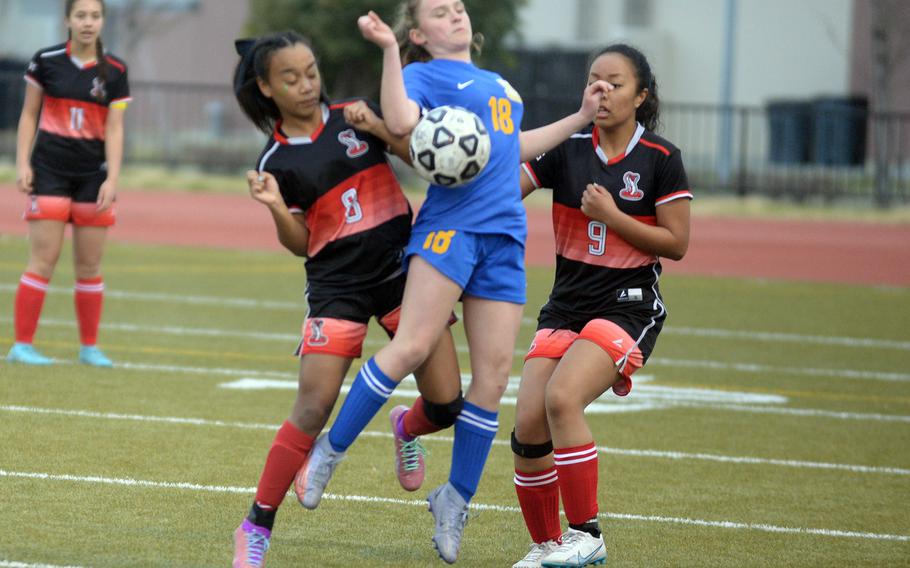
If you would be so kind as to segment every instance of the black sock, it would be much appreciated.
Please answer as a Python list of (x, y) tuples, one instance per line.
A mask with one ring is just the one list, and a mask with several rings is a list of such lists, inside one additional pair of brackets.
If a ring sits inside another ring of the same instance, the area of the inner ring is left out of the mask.
[(599, 523), (596, 518), (594, 518), (580, 525), (570, 524), (569, 527), (577, 531), (586, 532), (598, 539), (601, 535), (601, 531), (599, 525)]
[(256, 525), (271, 531), (272, 529), (277, 511), (276, 509), (265, 509), (254, 503), (247, 518), (251, 522)]

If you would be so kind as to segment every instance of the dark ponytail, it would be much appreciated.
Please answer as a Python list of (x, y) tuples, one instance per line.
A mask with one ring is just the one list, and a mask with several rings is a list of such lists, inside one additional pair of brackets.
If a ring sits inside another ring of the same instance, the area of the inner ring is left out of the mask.
[(589, 70), (596, 59), (603, 55), (610, 53), (616, 53), (625, 57), (632, 63), (638, 83), (636, 93), (641, 93), (645, 88), (649, 91), (643, 103), (636, 109), (636, 120), (644, 126), (649, 131), (656, 132), (660, 125), (659, 115), (660, 109), (660, 103), (656, 78), (646, 57), (641, 51), (629, 45), (620, 43), (607, 46), (591, 56), (588, 63)]
[[(100, 101), (104, 102), (105, 94), (104, 86), (108, 78), (109, 72), (109, 65), (105, 56), (103, 43), (100, 34), (96, 40), (96, 55), (98, 79), (101, 88), (93, 90), (93, 96)], [(65, 5), (65, 15), (69, 18), (77, 0), (66, 0)], [(101, 7), (102, 17), (106, 14), (106, 8), (103, 0), (96, 0)], [(71, 29), (68, 34), (68, 39), (72, 38)]]
[[(240, 58), (234, 73), (233, 83), (235, 96), (241, 109), (257, 128), (267, 134), (271, 134), (277, 121), (281, 119), (281, 113), (274, 100), (262, 94), (256, 79), (268, 81), (269, 71), (272, 56), (278, 50), (300, 44), (307, 46), (313, 53), (318, 65), (318, 57), (311, 43), (308, 39), (294, 31), (286, 31), (256, 39), (240, 39), (235, 41), (235, 48)], [(329, 102), (324, 85), (321, 83), (320, 102)]]

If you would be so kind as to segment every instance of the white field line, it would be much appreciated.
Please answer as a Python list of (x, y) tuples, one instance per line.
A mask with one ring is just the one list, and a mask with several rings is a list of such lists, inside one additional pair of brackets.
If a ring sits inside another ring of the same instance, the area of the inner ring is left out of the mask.
[[(721, 339), (744, 339), (754, 341), (796, 343), (805, 343), (830, 346), (865, 348), (877, 348), (910, 351), (910, 341), (851, 337), (752, 331), (731, 330), (707, 328), (664, 326), (663, 333), (700, 337), (707, 337)], [(306, 308), (305, 301), (302, 296), (300, 302), (290, 302), (263, 300), (251, 298), (239, 298), (197, 295), (192, 295), (105, 290), (105, 298), (144, 301), (153, 301), (194, 305), (285, 311), (291, 310), (303, 314)], [(53, 286), (47, 290), (52, 293), (71, 294), (73, 289)], [(0, 284), (0, 292), (14, 293), (18, 285)], [(524, 317), (521, 324), (526, 327), (536, 327), (536, 318)]]
[[(658, 366), (684, 368), (696, 368), (736, 372), (764, 374), (784, 374), (864, 380), (877, 380), (893, 382), (910, 382), (910, 374), (843, 369), (829, 369), (806, 367), (778, 367), (755, 363), (730, 363), (706, 360), (691, 360), (654, 357), (648, 360), (648, 367)], [(298, 334), (289, 334), (227, 330), (207, 328), (192, 328), (176, 326), (153, 326), (123, 323), (110, 323), (104, 322), (104, 329), (128, 332), (138, 332), (180, 336), (226, 337), (285, 342), (296, 345), (300, 338)], [(60, 320), (48, 318), (42, 320), (41, 325), (57, 327), (75, 327), (75, 322), (68, 320)], [(365, 345), (375, 347), (385, 345), (387, 341), (367, 339)], [(456, 350), (460, 353), (468, 353), (466, 345), (456, 345)], [(525, 349), (516, 349), (513, 355), (523, 357), (526, 353)], [(10, 317), (0, 317), (0, 322), (12, 322)]]
[[(248, 389), (253, 382), (261, 388), (281, 388), (287, 390), (295, 389), (297, 382), (293, 374), (284, 372), (208, 367), (188, 367), (188, 366), (117, 362), (114, 368), (132, 371), (162, 373), (182, 373), (195, 375), (237, 377), (237, 384), (245, 385)], [(688, 404), (676, 403), (677, 406), (689, 405), (701, 408), (762, 413), (785, 414), (840, 419), (863, 420), (886, 422), (910, 422), (910, 416), (902, 415), (886, 415), (871, 413), (851, 413), (812, 409), (770, 407), (756, 407), (726, 404)], [(592, 412), (602, 411), (625, 412), (650, 409), (655, 407), (644, 408), (631, 402), (624, 405), (601, 405), (610, 409), (602, 408), (595, 402), (589, 407)], [(392, 397), (415, 397), (418, 392), (398, 388), (393, 392)], [(503, 397), (502, 404), (515, 404), (514, 397)], [(73, 360), (55, 359), (58, 364), (76, 364)], [(346, 384), (342, 388), (344, 393), (350, 386)], [(264, 380), (259, 377), (271, 380)]]
[(36, 564), (5, 560), (0, 560), (0, 568), (81, 568), (83, 567), (71, 566), (64, 566), (45, 564)]
[[(653, 515), (641, 515), (614, 513), (599, 513), (600, 518), (676, 524), (726, 529), (751, 530), (783, 534), (822, 536), (826, 537), (905, 542), (910, 541), (910, 536), (889, 534), (795, 527), (787, 527), (758, 523), (742, 523), (726, 521), (717, 521)], [(255, 494), (256, 487), (213, 486), (183, 482), (166, 482), (96, 476), (83, 476), (29, 472), (14, 472), (0, 469), (0, 477), (16, 479), (32, 479), (46, 481), (78, 482), (148, 489), (170, 489), (217, 493), (240, 494)], [(426, 508), (426, 500), (410, 500), (369, 496), (326, 493), (323, 497), (328, 500)], [(516, 514), (520, 512), (518, 507), (476, 503), (471, 503), (470, 508), (476, 511), (485, 511)]]
[[(838, 470), (854, 473), (910, 476), (910, 469), (792, 460), (772, 459), (742, 456), (727, 456), (714, 454), (632, 449), (624, 449), (598, 446), (598, 451), (603, 454), (644, 458), (679, 460), (693, 460), (744, 465), (766, 465), (804, 469)], [(254, 430), (277, 431), (280, 425), (203, 419), (197, 418), (157, 416), (60, 409), (40, 408), (10, 405), (0, 406), (0, 412), (84, 418), (119, 421), (128, 421)], [(360, 435), (364, 437), (391, 439), (391, 433), (376, 431), (365, 431)], [(454, 440), (451, 436), (431, 435), (422, 437), (426, 441), (450, 443)], [(510, 447), (509, 440), (494, 440), (494, 445)]]

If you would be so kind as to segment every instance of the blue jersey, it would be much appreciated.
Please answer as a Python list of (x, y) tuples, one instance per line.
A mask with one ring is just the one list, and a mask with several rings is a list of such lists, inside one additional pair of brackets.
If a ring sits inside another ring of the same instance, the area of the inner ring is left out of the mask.
[(524, 243), (527, 232), (526, 214), (521, 199), (519, 180), (520, 166), (520, 146), (519, 137), (523, 108), (521, 97), (513, 87), (498, 74), (478, 68), (471, 63), (444, 59), (435, 59), (425, 63), (411, 63), (404, 68), (404, 82), (408, 97), (418, 103), (423, 112), (444, 105), (459, 106), (470, 110), (481, 117), (491, 136), (491, 152), (488, 164), (478, 176), (466, 185), (455, 188), (430, 185), (426, 199), (419, 212), (414, 228), (415, 232), (456, 229), (469, 232), (507, 234)]

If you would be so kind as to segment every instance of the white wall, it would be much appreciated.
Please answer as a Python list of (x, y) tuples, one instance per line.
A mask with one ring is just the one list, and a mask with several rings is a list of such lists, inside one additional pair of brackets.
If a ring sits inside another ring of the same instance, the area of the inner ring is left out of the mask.
[[(647, 29), (634, 29), (623, 25), (625, 0), (531, 0), (521, 15), (523, 44), (536, 47), (558, 46), (591, 48), (622, 40), (634, 44), (646, 53), (656, 73), (664, 100), (676, 102), (720, 103), (726, 0), (653, 0), (652, 23)], [(775, 98), (807, 98), (822, 94), (848, 94), (853, 0), (737, 0), (736, 44), (733, 77), (733, 103), (758, 105)], [(585, 37), (590, 29), (601, 30), (593, 37)]]
[(63, 22), (63, 3), (56, 0), (0, 0), (0, 57), (19, 59), (28, 59), (39, 49), (62, 42), (66, 39)]

